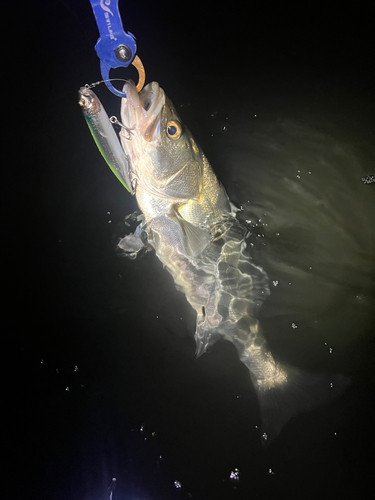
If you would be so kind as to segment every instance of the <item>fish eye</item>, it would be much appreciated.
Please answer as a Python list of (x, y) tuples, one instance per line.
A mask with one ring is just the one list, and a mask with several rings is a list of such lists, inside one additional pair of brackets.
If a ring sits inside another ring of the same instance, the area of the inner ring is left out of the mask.
[(167, 123), (167, 134), (169, 138), (176, 140), (180, 138), (182, 132), (182, 128), (180, 124), (177, 122), (173, 120), (172, 120)]

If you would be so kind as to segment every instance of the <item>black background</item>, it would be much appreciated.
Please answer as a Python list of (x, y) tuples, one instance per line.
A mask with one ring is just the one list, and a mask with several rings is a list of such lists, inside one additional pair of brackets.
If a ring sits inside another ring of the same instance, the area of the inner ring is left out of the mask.
[[(137, 207), (99, 157), (77, 103), (79, 86), (101, 79), (99, 61), (93, 48), (99, 35), (89, 1), (57, 0), (46, 2), (20, 2), (4, 15), (2, 122), (6, 133), (3, 145), (3, 202), (4, 350), (6, 361), (4, 411), (10, 418), (3, 489), (11, 498), (40, 499), (107, 499), (110, 477), (117, 477), (117, 499), (341, 498), (363, 497), (373, 475), (373, 432), (372, 421), (373, 343), (366, 343), (354, 356), (367, 352), (357, 391), (346, 400), (302, 418), (265, 451), (253, 430), (259, 414), (255, 395), (233, 347), (219, 343), (208, 356), (194, 360), (194, 315), (154, 255), (131, 263), (118, 258), (113, 250), (114, 225)], [(231, 181), (216, 145), (208, 142), (210, 110), (219, 109), (223, 115), (235, 105), (241, 121), (241, 101), (250, 97), (256, 109), (276, 118), (296, 110), (307, 117), (329, 114), (355, 137), (374, 144), (373, 28), (370, 8), (363, 3), (309, 2), (159, 2), (124, 0), (119, 2), (124, 28), (135, 34), (148, 81), (157, 80), (173, 102), (182, 105), (181, 116), (201, 144), (220, 178)], [(101, 85), (97, 92), (109, 115), (118, 113), (119, 101)], [(324, 427), (348, 406), (352, 408), (343, 420), (341, 437), (333, 437)], [(116, 70), (113, 76), (137, 78), (133, 70)], [(238, 466), (241, 481), (232, 483), (228, 476)], [(13, 28), (5, 32), (5, 21)], [(181, 490), (173, 485), (180, 480)]]

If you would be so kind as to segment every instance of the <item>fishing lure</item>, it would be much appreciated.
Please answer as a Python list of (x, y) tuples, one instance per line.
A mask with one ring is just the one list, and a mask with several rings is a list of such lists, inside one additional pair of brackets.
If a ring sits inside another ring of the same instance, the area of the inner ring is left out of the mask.
[[(80, 88), (79, 93), (79, 104), (82, 108), (83, 114), (87, 124), (98, 148), (106, 162), (122, 185), (132, 194), (134, 194), (134, 190), (132, 186), (132, 178), (130, 164), (128, 158), (124, 152), (114, 129), (112, 123), (117, 123), (113, 116), (110, 120), (99, 99), (91, 89), (91, 86), (87, 85)], [(126, 130), (131, 133), (130, 129)]]

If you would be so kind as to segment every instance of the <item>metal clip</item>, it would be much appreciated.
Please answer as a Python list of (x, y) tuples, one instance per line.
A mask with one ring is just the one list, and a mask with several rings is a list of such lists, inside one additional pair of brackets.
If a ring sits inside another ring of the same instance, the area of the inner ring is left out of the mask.
[(100, 36), (95, 47), (98, 56), (100, 60), (101, 74), (106, 85), (111, 92), (120, 97), (126, 97), (126, 93), (116, 89), (110, 82), (109, 73), (112, 68), (127, 67), (132, 64), (137, 68), (139, 80), (137, 86), (138, 93), (142, 89), (145, 81), (145, 72), (142, 63), (136, 53), (136, 46), (135, 37), (129, 32), (124, 31), (118, 7), (118, 0), (90, 0), (98, 27)]

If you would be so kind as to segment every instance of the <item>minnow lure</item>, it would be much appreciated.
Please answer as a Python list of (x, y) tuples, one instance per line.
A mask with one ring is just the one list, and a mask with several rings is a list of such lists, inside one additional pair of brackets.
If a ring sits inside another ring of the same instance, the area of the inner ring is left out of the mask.
[(131, 171), (130, 164), (128, 159), (122, 148), (117, 135), (110, 120), (99, 99), (89, 86), (80, 87), (79, 94), (79, 103), (81, 107), (87, 124), (100, 152), (110, 168), (122, 185), (132, 194), (134, 194), (134, 190), (132, 186)]

